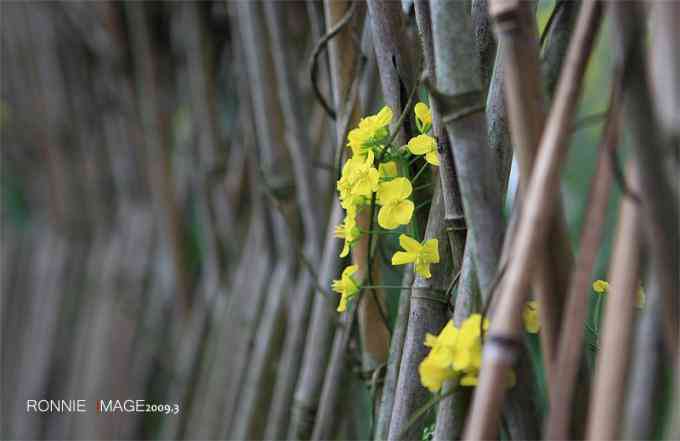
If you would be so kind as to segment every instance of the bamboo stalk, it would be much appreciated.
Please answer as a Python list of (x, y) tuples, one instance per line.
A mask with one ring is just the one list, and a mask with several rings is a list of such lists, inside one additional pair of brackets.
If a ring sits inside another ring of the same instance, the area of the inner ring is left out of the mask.
[[(377, 417), (374, 439), (379, 440), (383, 440), (387, 439), (393, 409), (400, 366), (408, 323), (410, 308), (410, 288), (403, 288), (400, 293), (397, 316), (391, 338), (383, 389)], [(405, 268), (401, 286), (410, 287), (414, 280), (414, 273), (412, 267)]]
[(582, 356), (584, 329), (583, 324), (587, 318), (589, 285), (602, 238), (610, 190), (613, 178), (611, 155), (618, 141), (618, 90), (615, 86), (610, 101), (610, 109), (598, 155), (597, 166), (592, 181), (586, 215), (580, 241), (580, 253), (576, 259), (570, 282), (564, 319), (560, 336), (557, 356), (553, 365), (556, 372), (553, 380), (551, 406), (546, 426), (546, 435), (548, 439), (572, 439), (569, 429), (572, 411), (577, 404), (573, 402), (577, 385), (577, 374)]
[(168, 140), (167, 123), (166, 118), (160, 107), (159, 100), (162, 89), (158, 77), (158, 59), (149, 34), (146, 5), (140, 4), (125, 4), (129, 22), (129, 30), (135, 63), (138, 107), (143, 128), (146, 159), (151, 170), (150, 177), (155, 214), (161, 230), (167, 238), (172, 258), (177, 297), (176, 305), (179, 316), (186, 317), (190, 307), (190, 283), (187, 271), (186, 257), (182, 247), (183, 236), (172, 178), (170, 158), (166, 151)]
[(421, 384), (417, 369), (429, 349), (423, 344), (426, 333), (438, 333), (445, 324), (447, 319), (448, 299), (446, 293), (452, 277), (458, 270), (454, 265), (448, 241), (448, 237), (444, 220), (444, 205), (439, 183), (436, 184), (424, 237), (425, 241), (437, 237), (439, 244), (440, 263), (431, 267), (432, 276), (429, 280), (416, 275), (410, 295), (410, 310), (400, 366), (388, 436), (388, 440), (415, 439), (420, 437), (424, 421), (420, 421), (407, 427), (408, 422), (415, 411), (427, 401), (429, 393)]
[(495, 437), (501, 405), (505, 391), (504, 380), (515, 359), (521, 328), (521, 311), (525, 301), (535, 255), (548, 230), (550, 217), (554, 214), (555, 197), (559, 184), (559, 169), (568, 145), (567, 141), (575, 107), (579, 96), (587, 59), (593, 46), (601, 15), (600, 4), (593, 2), (584, 4), (568, 54), (558, 88), (557, 95), (543, 134), (531, 181), (523, 205), (523, 211), (514, 245), (515, 249), (513, 260), (509, 263), (502, 290), (485, 345), (478, 386), (465, 432), (465, 439), (489, 439)]
[[(631, 339), (634, 323), (640, 272), (641, 237), (640, 208), (630, 197), (624, 196), (621, 202), (619, 217), (619, 225), (617, 229), (611, 264), (608, 278), (611, 286), (605, 308), (600, 347), (594, 381), (586, 440), (616, 439), (620, 438), (620, 425), (625, 395), (626, 376), (630, 359)], [(633, 190), (637, 193), (639, 187), (635, 169), (631, 163), (627, 175), (627, 180)]]
[[(472, 394), (470, 388), (459, 387), (452, 395), (442, 400), (438, 406), (435, 430), (433, 440), (439, 441), (460, 439), (463, 429), (466, 411)], [(454, 324), (459, 327), (466, 318), (477, 309), (476, 300), (481, 298), (475, 272), (473, 252), (466, 248), (463, 259), (456, 297), (453, 319)], [(455, 384), (447, 384), (444, 391), (455, 386)], [(471, 248), (474, 242), (470, 241), (466, 246)]]
[[(541, 87), (538, 53), (538, 41), (534, 16), (528, 3), (518, 3), (511, 8), (503, 1), (493, 1), (490, 6), (495, 19), (497, 32), (504, 55), (504, 73), (508, 112), (520, 173), (520, 194), (525, 193), (529, 182), (545, 120), (544, 99)], [(551, 365), (555, 355), (562, 313), (562, 304), (565, 297), (564, 291), (571, 265), (572, 258), (564, 218), (561, 207), (561, 197), (555, 203), (558, 211), (552, 218), (548, 237), (540, 255), (536, 257), (538, 266), (535, 270), (533, 286), (541, 306), (541, 345), (546, 367)], [(549, 384), (552, 369), (548, 368), (546, 372)]]
[(544, 48), (541, 58), (541, 66), (542, 76), (545, 94), (550, 101), (554, 96), (560, 75), (576, 21), (582, 2), (578, 2), (566, 0), (558, 0), (554, 7), (554, 17), (551, 18), (550, 28), (544, 31), (544, 41), (541, 42)]
[(668, 353), (675, 354), (678, 350), (678, 316), (680, 284), (677, 274), (680, 263), (680, 251), (677, 245), (680, 240), (678, 229), (680, 223), (678, 195), (671, 183), (672, 178), (665, 164), (671, 157), (671, 150), (656, 118), (650, 94), (651, 88), (645, 67), (648, 58), (645, 51), (644, 16), (640, 5), (633, 3), (620, 4), (612, 3), (612, 15), (617, 28), (616, 39), (624, 57), (623, 85), (624, 89), (624, 114), (626, 126), (630, 128), (634, 154), (640, 164), (639, 170), (643, 212), (643, 227), (649, 248), (651, 270), (665, 296), (664, 305), (664, 328)]
[[(339, 384), (331, 384), (329, 379), (333, 376), (332, 371), (344, 368), (343, 358), (335, 354), (336, 342), (339, 346), (344, 338), (342, 334), (349, 331), (343, 327), (333, 338), (335, 310), (322, 296), (317, 296), (314, 301), (310, 326), (304, 348), (304, 354), (292, 409), (288, 438), (307, 440), (314, 435), (318, 403), (335, 410), (334, 403), (326, 402), (335, 398), (323, 389), (341, 386)], [(337, 117), (336, 122), (336, 148), (340, 149), (344, 148), (347, 127), (358, 121), (357, 101), (352, 98), (352, 82), (359, 70), (355, 40), (357, 30), (362, 28), (365, 11), (359, 4), (351, 20), (328, 44), (331, 84)], [(334, 194), (332, 205), (326, 244), (324, 252), (320, 284), (326, 287), (337, 274), (339, 262), (338, 255), (338, 240), (333, 237), (333, 227), (339, 223), (342, 218), (342, 211)], [(349, 2), (325, 1), (324, 8), (327, 29), (333, 29), (344, 17), (350, 6)], [(329, 342), (334, 338), (330, 357), (341, 364), (326, 363), (329, 355)], [(348, 310), (344, 316), (350, 315)]]
[(626, 392), (627, 397), (622, 419), (623, 429), (621, 435), (622, 439), (637, 440), (644, 440), (651, 439), (658, 433), (658, 429), (662, 424), (664, 393), (669, 385), (668, 376), (664, 373), (665, 362), (670, 361), (665, 351), (663, 336), (663, 324), (661, 307), (663, 298), (663, 293), (659, 291), (657, 282), (649, 276), (648, 281), (645, 285), (646, 299), (643, 311), (641, 311), (631, 361), (631, 370)]

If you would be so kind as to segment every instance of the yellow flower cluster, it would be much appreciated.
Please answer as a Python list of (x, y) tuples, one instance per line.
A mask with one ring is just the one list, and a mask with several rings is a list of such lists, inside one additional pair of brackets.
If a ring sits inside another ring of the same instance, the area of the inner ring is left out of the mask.
[[(481, 332), (488, 330), (489, 324), (487, 319), (482, 320), (481, 314), (472, 314), (457, 328), (450, 320), (437, 337), (427, 333), (424, 345), (432, 348), (427, 357), (420, 363), (419, 370), (421, 383), (432, 392), (438, 392), (445, 381), (455, 380), (462, 386), (476, 386), (482, 358), (482, 345)], [(540, 331), (538, 302), (530, 300), (525, 306), (523, 317), (526, 332), (537, 333)], [(514, 373), (507, 380), (508, 388), (515, 384)]]
[(488, 320), (482, 318), (480, 314), (472, 314), (457, 328), (450, 320), (437, 337), (431, 334), (426, 335), (425, 345), (432, 349), (419, 366), (419, 371), (421, 383), (432, 392), (438, 392), (445, 381), (456, 381), (462, 386), (473, 386), (477, 384), (479, 370), (481, 366), (482, 354), (482, 345), (481, 332), (487, 330), (489, 325)]
[[(412, 182), (406, 176), (399, 176), (400, 163), (405, 169), (411, 155), (422, 155), (429, 164), (439, 165), (436, 140), (426, 133), (432, 128), (432, 117), (429, 107), (423, 103), (417, 103), (414, 109), (416, 124), (420, 134), (412, 138), (407, 145), (397, 149), (390, 145), (389, 125), (393, 119), (393, 111), (385, 105), (378, 113), (361, 119), (358, 125), (348, 133), (347, 145), (353, 154), (343, 166), (337, 185), (341, 205), (345, 212), (344, 221), (335, 228), (335, 236), (345, 240), (340, 256), (345, 258), (364, 233), (372, 234), (362, 230), (357, 223), (357, 214), (371, 203), (373, 196), (378, 207), (377, 224), (385, 230), (393, 230), (410, 223), (416, 207), (410, 198), (413, 192)], [(424, 277), (431, 277), (430, 264), (439, 262), (438, 245), (437, 240), (429, 240), (422, 243), (402, 234), (399, 241), (405, 251), (397, 252), (392, 259), (394, 266), (413, 262), (417, 273)], [(348, 300), (359, 291), (358, 284), (350, 276), (357, 271), (356, 267), (351, 273), (345, 274), (333, 283), (333, 289), (342, 295), (339, 310), (344, 311)]]

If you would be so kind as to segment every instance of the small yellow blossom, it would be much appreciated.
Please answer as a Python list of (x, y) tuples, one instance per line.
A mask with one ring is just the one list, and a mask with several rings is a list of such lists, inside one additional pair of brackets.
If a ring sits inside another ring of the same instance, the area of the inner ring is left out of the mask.
[(410, 139), (407, 145), (408, 150), (415, 155), (425, 155), (426, 162), (439, 167), (440, 162), (437, 150), (437, 145), (436, 141), (433, 137), (426, 134), (422, 134)]
[(523, 311), (523, 319), (526, 331), (529, 333), (535, 334), (539, 332), (540, 328), (539, 313), (539, 306), (537, 301), (532, 300), (532, 301), (527, 302)]
[(332, 283), (332, 290), (342, 295), (337, 310), (339, 312), (345, 312), (348, 301), (359, 292), (359, 285), (352, 276), (352, 275), (358, 271), (358, 265), (351, 265), (344, 269), (339, 280), (334, 280)]
[(397, 165), (395, 161), (388, 162), (379, 164), (379, 168), (378, 169), (380, 178), (386, 180), (392, 179), (397, 177), (398, 175)]
[(351, 245), (358, 240), (361, 235), (360, 229), (357, 227), (355, 218), (356, 214), (356, 207), (350, 207), (347, 211), (347, 215), (342, 223), (335, 228), (335, 237), (344, 239), (344, 245), (340, 257), (346, 257), (349, 253)]
[(431, 278), (430, 268), (430, 264), (439, 262), (438, 243), (438, 239), (431, 239), (426, 241), (422, 244), (408, 236), (401, 234), (399, 238), (399, 242), (401, 246), (405, 251), (398, 251), (392, 256), (392, 265), (401, 265), (409, 263), (414, 263), (416, 273), (425, 278)]
[(458, 330), (450, 320), (437, 337), (431, 334), (426, 334), (425, 345), (432, 349), (428, 355), (419, 366), (419, 374), (421, 379), (421, 383), (432, 392), (436, 392), (440, 390), (444, 382), (455, 378), (457, 374), (453, 368), (452, 364), (458, 332)]
[(481, 367), (481, 331), (488, 329), (489, 324), (486, 318), (482, 325), (482, 318), (480, 314), (471, 314), (461, 325), (455, 356), (453, 361), (453, 365), (456, 370), (474, 373)]
[(602, 280), (596, 280), (592, 285), (593, 290), (598, 293), (600, 294), (604, 294), (608, 291), (609, 285), (610, 284), (606, 281)]
[(418, 128), (421, 133), (426, 133), (431, 126), (432, 122), (432, 116), (429, 107), (425, 104), (420, 102), (415, 105), (414, 110), (416, 119), (416, 123)]
[(385, 105), (377, 114), (368, 116), (364, 118), (359, 122), (359, 126), (348, 133), (348, 144), (355, 156), (364, 156), (370, 149), (371, 145), (378, 145), (386, 139), (389, 134), (389, 130), (387, 127), (390, 123), (393, 117), (393, 111)]
[(408, 179), (401, 177), (380, 184), (377, 193), (377, 202), (381, 207), (378, 214), (378, 224), (382, 227), (390, 230), (409, 223), (414, 211), (414, 203), (407, 199), (412, 193), (412, 185)]
[(646, 303), (646, 294), (643, 288), (641, 287), (640, 287), (637, 293), (637, 306), (639, 309), (643, 309), (645, 307)]
[(374, 156), (373, 152), (369, 151), (365, 157), (355, 156), (349, 159), (343, 167), (341, 178), (337, 183), (337, 187), (340, 193), (340, 199), (342, 207), (348, 210), (348, 207), (358, 205), (364, 198), (369, 197), (372, 193), (377, 190), (379, 182), (379, 171), (373, 166)]

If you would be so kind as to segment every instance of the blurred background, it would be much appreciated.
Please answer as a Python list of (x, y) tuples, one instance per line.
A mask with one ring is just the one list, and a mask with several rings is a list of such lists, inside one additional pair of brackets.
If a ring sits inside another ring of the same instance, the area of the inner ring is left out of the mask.
[[(295, 157), (290, 152), (280, 88), (288, 87), (277, 79), (270, 40), (282, 37), (296, 89), (291, 95), (310, 136), (305, 152), (323, 235), (334, 190), (335, 126), (314, 96), (309, 76), (309, 59), (320, 37), (327, 32), (321, 2), (281, 2), (275, 11), (280, 27), (274, 31), (261, 3), (251, 3), (244, 13), (242, 4), (219, 2), (101, 2), (5, 2), (1, 4), (1, 79), (0, 102), (1, 159), (2, 389), (2, 439), (210, 439), (232, 437), (245, 399), (264, 413), (282, 372), (280, 358), (286, 337), (305, 324), (310, 310), (297, 310), (293, 287), (310, 271), (298, 254), (305, 233), (296, 202)], [(562, 173), (565, 208), (573, 243), (577, 245), (600, 133), (608, 97), (611, 62), (606, 25), (590, 64), (569, 160)], [(361, 43), (365, 62), (358, 95), (367, 114), (384, 105), (368, 31)], [(180, 404), (178, 415), (131, 413), (94, 415), (94, 402), (98, 400), (143, 399), (150, 403)], [(369, 387), (357, 374), (355, 393), (359, 398), (345, 431), (360, 436), (368, 431)], [(88, 413), (27, 413), (27, 399), (88, 400)], [(595, 272), (605, 275), (619, 191), (614, 189), (605, 242)], [(243, 34), (254, 31), (265, 40), (256, 71)], [(241, 388), (256, 362), (261, 376), (254, 399)], [(326, 59), (319, 63), (320, 92), (330, 97)], [(538, 23), (542, 30), (555, 2), (539, 2)], [(400, 290), (391, 288), (387, 293), (392, 324)], [(256, 424), (240, 433), (263, 436)], [(331, 309), (338, 299), (318, 292)], [(405, 0), (412, 34), (414, 14)], [(384, 276), (398, 284), (402, 273)], [(262, 139), (278, 140), (264, 149)], [(517, 187), (513, 173), (509, 194)], [(270, 349), (258, 356), (256, 347)], [(267, 345), (254, 344), (264, 337)]]

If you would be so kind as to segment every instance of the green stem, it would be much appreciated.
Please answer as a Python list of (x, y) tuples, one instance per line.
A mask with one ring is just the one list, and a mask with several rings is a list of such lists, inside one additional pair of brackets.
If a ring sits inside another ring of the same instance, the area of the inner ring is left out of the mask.
[(602, 299), (603, 295), (599, 294), (598, 295), (598, 296), (595, 308), (594, 317), (594, 328), (598, 336), (599, 336), (601, 309)]
[(416, 181), (424, 171), (429, 164), (426, 162), (419, 170), (411, 181), (412, 184), (416, 182)]

